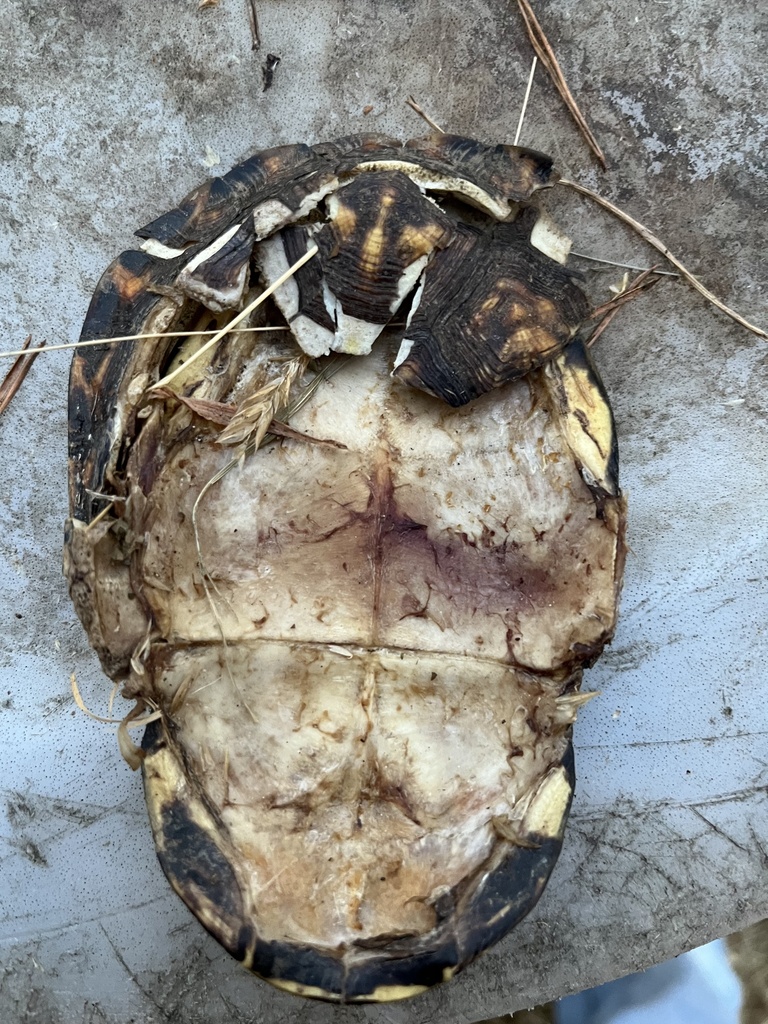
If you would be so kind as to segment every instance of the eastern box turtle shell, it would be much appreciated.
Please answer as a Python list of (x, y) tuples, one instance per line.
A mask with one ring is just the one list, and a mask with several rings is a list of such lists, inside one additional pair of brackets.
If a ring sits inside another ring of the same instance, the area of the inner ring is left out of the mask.
[[(139, 755), (158, 858), (173, 887), (208, 930), (246, 967), (288, 991), (338, 1001), (395, 1000), (447, 979), (508, 932), (534, 906), (558, 857), (574, 784), (571, 738), (582, 672), (612, 636), (623, 564), (624, 503), (618, 488), (616, 446), (609, 402), (581, 337), (591, 309), (532, 194), (555, 181), (550, 159), (530, 150), (443, 135), (407, 142), (365, 134), (315, 146), (291, 145), (261, 152), (186, 196), (179, 206), (138, 232), (143, 247), (123, 253), (103, 275), (88, 311), (83, 340), (156, 332), (160, 337), (79, 349), (72, 363), (70, 397), (70, 514), (65, 561), (74, 603), (107, 674), (153, 715)], [(276, 283), (275, 293), (193, 360), (206, 338)]]

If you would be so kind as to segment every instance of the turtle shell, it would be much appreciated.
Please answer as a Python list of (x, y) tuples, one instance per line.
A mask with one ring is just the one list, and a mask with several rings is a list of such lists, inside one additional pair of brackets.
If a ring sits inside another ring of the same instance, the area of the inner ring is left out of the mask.
[[(442, 135), (408, 142), (367, 135), (264, 151), (190, 193), (177, 208), (139, 231), (143, 248), (119, 256), (98, 283), (83, 329), (83, 340), (156, 332), (159, 337), (80, 349), (72, 362), (70, 390), (70, 518), (65, 560), (73, 601), (107, 674), (160, 717), (146, 728), (140, 758), (157, 855), (173, 887), (208, 930), (252, 971), (290, 992), (341, 1002), (401, 999), (449, 978), (512, 928), (535, 904), (558, 857), (574, 784), (571, 736), (582, 670), (612, 637), (623, 564), (624, 503), (618, 486), (615, 436), (609, 402), (579, 332), (590, 306), (562, 260), (550, 256), (531, 195), (554, 181), (550, 158), (528, 150)], [(197, 361), (205, 331), (218, 329), (314, 247), (316, 254)], [(162, 390), (153, 386), (173, 368), (180, 371)]]

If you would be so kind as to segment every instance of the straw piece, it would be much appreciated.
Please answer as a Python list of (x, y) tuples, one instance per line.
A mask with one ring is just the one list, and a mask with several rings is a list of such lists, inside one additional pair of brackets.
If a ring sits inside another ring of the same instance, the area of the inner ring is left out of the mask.
[(74, 700), (79, 709), (90, 718), (101, 723), (110, 724), (120, 724), (121, 719), (107, 718), (97, 715), (89, 710), (85, 704), (78, 685), (74, 671), (70, 676), (70, 685)]
[(521, 110), (517, 129), (514, 140), (514, 146), (518, 145), (522, 129), (522, 127), (530, 96), (536, 67), (538, 60), (538, 56), (534, 55)]
[[(119, 342), (162, 338), (183, 337), (188, 337), (192, 335), (212, 335), (218, 333), (218, 329), (201, 331), (193, 330), (170, 332), (156, 332), (100, 338), (54, 345), (42, 345), (37, 348), (24, 349), (9, 351), (0, 351), (0, 358), (15, 357), (20, 355), (67, 350), (71, 350)], [(286, 326), (274, 326), (262, 327), (237, 327), (239, 333), (252, 333), (291, 330)]]
[(306, 263), (318, 253), (318, 247), (314, 245), (271, 285), (266, 289), (237, 316), (220, 330), (175, 370), (168, 374), (154, 385), (150, 390), (155, 391), (165, 386), (190, 365), (191, 362), (198, 359), (213, 347), (242, 320), (246, 318)]
[(121, 720), (117, 730), (118, 746), (123, 757), (132, 769), (136, 770), (140, 767), (145, 755), (145, 751), (131, 740), (128, 732), (130, 728), (140, 727), (160, 719), (164, 716), (159, 709), (143, 717), (144, 705), (141, 701)]
[(658, 275), (676, 278), (680, 276), (677, 272), (667, 271), (658, 269), (658, 267), (648, 268), (601, 258), (571, 250), (570, 256), (579, 258), (613, 267), (641, 272), (651, 269)]
[[(162, 718), (162, 712), (157, 710), (141, 718), (145, 703), (140, 702), (135, 705), (127, 715), (122, 718), (102, 717), (90, 711), (84, 702), (74, 672), (70, 676), (70, 685), (74, 700), (80, 710), (90, 718), (103, 724), (116, 724), (123, 729), (140, 727)], [(118, 683), (110, 697), (109, 705), (111, 709), (116, 689), (120, 687)]]
[(90, 530), (98, 523), (105, 518), (114, 507), (114, 501), (110, 501), (86, 526), (86, 530)]

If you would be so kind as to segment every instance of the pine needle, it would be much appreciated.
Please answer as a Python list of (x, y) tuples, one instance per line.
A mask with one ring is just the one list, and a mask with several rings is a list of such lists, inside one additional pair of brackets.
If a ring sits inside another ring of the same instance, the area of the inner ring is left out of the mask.
[(11, 354), (19, 356), (0, 385), (0, 415), (3, 414), (23, 383), (37, 355), (45, 346), (35, 349), (29, 349), (33, 335), (29, 334), (26, 339), (21, 350)]
[(409, 106), (426, 121), (433, 130), (441, 134), (445, 134), (442, 128), (434, 122), (417, 102), (414, 97), (411, 95), (407, 97), (405, 102)]
[(579, 108), (568, 86), (554, 52), (528, 0), (517, 0), (531, 44), (551, 77), (556, 88), (580, 130), (585, 140), (603, 169), (608, 169), (605, 156), (586, 120)]
[(659, 269), (658, 267), (648, 268), (600, 258), (571, 250), (570, 256), (588, 260), (592, 262), (596, 262), (607, 266), (614, 267), (642, 272), (652, 269), (654, 273), (664, 276), (676, 278), (680, 276), (678, 273)]
[(750, 322), (726, 305), (704, 286), (669, 250), (660, 239), (628, 214), (592, 190), (578, 183), (561, 178), (560, 183), (593, 200), (632, 228), (649, 244), (664, 256), (694, 288), (711, 303), (740, 325), (760, 337), (768, 338), (768, 332)]
[(612, 299), (598, 307), (593, 312), (590, 319), (596, 319), (613, 312), (626, 303), (633, 300), (641, 292), (647, 290), (658, 282), (659, 278), (655, 267), (643, 271), (631, 282), (617, 290), (617, 294)]
[(654, 267), (644, 271), (622, 291), (612, 299), (593, 311), (591, 319), (603, 317), (585, 342), (586, 348), (591, 348), (610, 324), (622, 306), (653, 286), (661, 280)]

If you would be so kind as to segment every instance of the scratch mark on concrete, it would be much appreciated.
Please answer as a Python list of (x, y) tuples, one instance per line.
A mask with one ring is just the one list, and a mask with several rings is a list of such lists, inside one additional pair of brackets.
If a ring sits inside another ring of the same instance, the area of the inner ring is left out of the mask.
[(691, 806), (690, 810), (713, 831), (719, 835), (738, 849), (745, 853), (750, 853), (748, 849), (740, 844), (731, 836), (700, 812), (696, 806)]
[(99, 922), (99, 928), (103, 934), (112, 950), (116, 959), (138, 990), (147, 1000), (162, 1016), (166, 1020), (170, 1020), (171, 1016), (164, 1008), (161, 1004), (157, 1002), (153, 995), (144, 988), (134, 973), (130, 968), (119, 950), (115, 945), (103, 925)]

